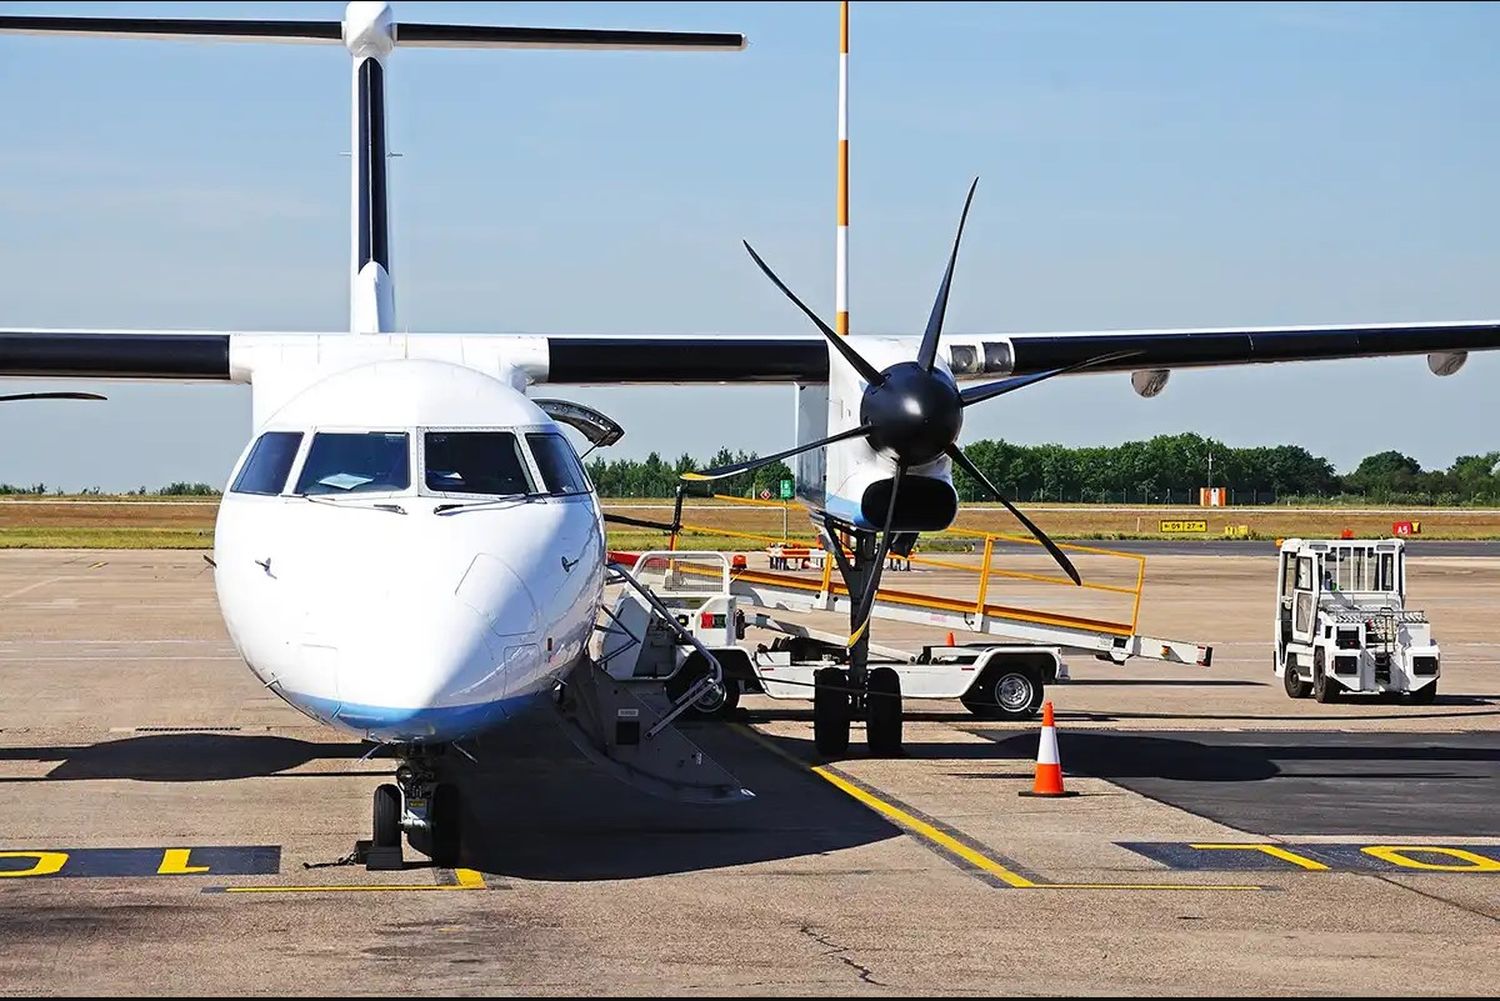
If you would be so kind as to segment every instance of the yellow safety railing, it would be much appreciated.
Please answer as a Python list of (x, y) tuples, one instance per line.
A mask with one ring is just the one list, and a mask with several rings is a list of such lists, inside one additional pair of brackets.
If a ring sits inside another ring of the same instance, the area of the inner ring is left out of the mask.
[[(911, 553), (909, 564), (946, 571), (974, 581), (973, 597), (949, 595), (912, 592), (893, 587), (891, 577), (883, 576), (879, 599), (897, 604), (1091, 629), (1123, 635), (1135, 634), (1145, 579), (1145, 555), (1063, 542), (1058, 548), (1089, 559), (1081, 586), (1061, 574), (1037, 573), (995, 565), (997, 543), (1010, 543), (1041, 548), (1040, 543), (1028, 536), (953, 528), (924, 535), (968, 541), (969, 553), (980, 552), (979, 563), (965, 562), (956, 552), (952, 557)], [(991, 599), (1002, 581), (1030, 586), (1057, 587), (1120, 596), (1120, 601), (1129, 603), (1129, 614), (1103, 618), (1042, 609)], [(823, 542), (815, 537), (764, 534), (706, 524), (684, 524), (671, 536), (669, 548), (675, 550), (684, 536), (725, 538), (754, 543), (769, 552), (778, 547), (820, 550)], [(746, 568), (733, 571), (738, 578), (829, 595), (848, 595), (846, 588), (834, 579), (835, 560), (825, 553), (819, 578), (795, 576), (793, 572)], [(797, 502), (750, 499), (716, 495), (715, 502), (779, 510), (805, 507)], [(1114, 584), (1090, 578), (1115, 578)], [(1127, 567), (1105, 561), (1125, 561)]]

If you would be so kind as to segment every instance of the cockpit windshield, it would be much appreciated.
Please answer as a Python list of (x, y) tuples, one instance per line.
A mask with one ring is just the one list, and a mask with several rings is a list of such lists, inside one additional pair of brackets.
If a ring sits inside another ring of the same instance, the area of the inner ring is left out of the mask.
[(506, 496), (533, 494), (534, 488), (515, 433), (507, 431), (433, 431), (424, 434), (426, 489), (437, 492)]
[(527, 439), (549, 494), (566, 496), (587, 493), (589, 488), (584, 472), (572, 448), (561, 435), (549, 433), (527, 434)]
[(335, 495), (406, 490), (410, 485), (409, 435), (403, 432), (364, 432), (344, 433), (320, 432), (315, 435), (297, 483), (296, 493), (304, 495)]

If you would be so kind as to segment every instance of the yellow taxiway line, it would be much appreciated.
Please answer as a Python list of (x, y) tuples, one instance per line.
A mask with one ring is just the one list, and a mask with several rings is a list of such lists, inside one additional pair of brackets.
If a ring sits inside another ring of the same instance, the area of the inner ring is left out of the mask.
[(914, 835), (998, 879), (1008, 886), (1019, 889), (1167, 891), (1258, 891), (1266, 888), (1258, 885), (1228, 884), (1119, 883), (1063, 883), (1034, 880), (1023, 876), (981, 851), (842, 776), (828, 766), (810, 765), (779, 747), (748, 725), (741, 725), (740, 730), (757, 743), (799, 767), (806, 768), (844, 793)]
[(346, 884), (278, 886), (274, 885), (258, 885), (225, 887), (219, 892), (263, 894), (339, 892), (402, 892), (461, 891), (482, 890), (487, 888), (482, 875), (474, 870), (460, 868), (453, 870), (457, 882), (450, 884)]

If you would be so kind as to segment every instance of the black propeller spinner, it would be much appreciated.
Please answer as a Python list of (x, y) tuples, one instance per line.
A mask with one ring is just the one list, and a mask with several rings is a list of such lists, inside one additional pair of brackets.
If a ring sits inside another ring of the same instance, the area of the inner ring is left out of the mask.
[(1004, 379), (960, 391), (949, 371), (937, 365), (937, 353), (963, 229), (978, 181), (976, 177), (968, 192), (950, 256), (916, 359), (878, 370), (798, 298), (746, 241), (745, 247), (761, 270), (820, 329), (831, 345), (865, 381), (858, 426), (785, 451), (705, 471), (683, 474), (689, 480), (714, 480), (749, 471), (801, 453), (857, 437), (865, 437), (873, 447), (892, 456), (896, 465), (882, 536), (868, 583), (856, 606), (849, 643), (851, 647), (867, 626), (889, 549), (902, 479), (910, 467), (924, 465), (946, 455), (1002, 503), (1046, 550), (1076, 585), (1082, 581), (1073, 564), (1049, 537), (1008, 500), (960, 450), (957, 443), (966, 407), (1060, 375), (1128, 356), (1134, 352), (1118, 352), (1095, 357), (1070, 366)]
[(861, 403), (861, 423), (870, 427), (869, 440), (874, 447), (892, 452), (901, 464), (908, 466), (924, 465), (941, 457), (949, 446), (956, 442), (963, 423), (963, 404), (959, 390), (952, 378), (942, 369), (925, 370), (917, 362), (901, 362), (884, 370), (882, 382), (867, 384)]

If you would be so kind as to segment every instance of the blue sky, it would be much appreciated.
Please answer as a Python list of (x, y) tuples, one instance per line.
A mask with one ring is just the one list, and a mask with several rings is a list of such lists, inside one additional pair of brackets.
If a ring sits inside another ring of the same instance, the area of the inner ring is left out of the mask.
[[(1500, 8), (1485, 5), (1019, 6), (855, 3), (852, 18), (852, 311), (854, 332), (918, 331), (926, 319), (968, 179), (982, 176), (950, 307), (948, 329), (969, 332), (1500, 317)], [(389, 73), (395, 270), (400, 321), (414, 331), (800, 331), (805, 322), (755, 270), (738, 244), (746, 236), (813, 305), (831, 316), (837, 4), (395, 4), (398, 20), (743, 30), (752, 44), (739, 55), (398, 50)], [(348, 62), (339, 47), (195, 44), (0, 36), (0, 325), (336, 330), (347, 326)], [(1088, 444), (1190, 429), (1238, 444), (1298, 442), (1346, 467), (1368, 452), (1399, 447), (1431, 465), (1500, 446), (1500, 358), (1476, 356), (1458, 376), (1437, 380), (1419, 358), (1177, 373), (1161, 398), (1139, 400), (1123, 375), (1058, 380), (971, 413), (964, 436)], [(111, 384), (109, 403), (0, 406), (0, 481), (125, 488), (182, 479), (222, 482), (250, 430), (246, 388)], [(708, 452), (722, 444), (768, 452), (792, 441), (790, 389), (580, 389), (628, 428), (617, 454)], [(338, 18), (342, 4), (13, 4), (0, 12)]]

